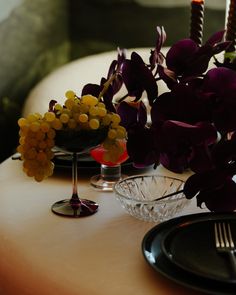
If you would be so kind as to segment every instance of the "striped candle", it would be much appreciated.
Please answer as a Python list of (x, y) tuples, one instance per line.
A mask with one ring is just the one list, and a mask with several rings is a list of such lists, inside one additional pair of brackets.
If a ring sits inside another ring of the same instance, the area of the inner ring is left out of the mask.
[(204, 0), (192, 0), (191, 3), (191, 13), (190, 32), (190, 38), (194, 41), (200, 46), (202, 43), (203, 29), (204, 9)]
[(231, 0), (230, 3), (230, 5), (228, 9), (228, 14), (226, 28), (226, 40), (228, 41), (232, 41), (232, 44), (228, 47), (226, 51), (229, 52), (234, 52), (235, 50), (236, 32), (236, 0)]

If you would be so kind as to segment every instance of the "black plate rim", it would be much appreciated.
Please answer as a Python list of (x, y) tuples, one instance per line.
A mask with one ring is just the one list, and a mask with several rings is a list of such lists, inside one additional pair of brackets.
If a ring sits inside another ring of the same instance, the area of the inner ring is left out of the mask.
[[(227, 218), (236, 218), (236, 213), (223, 213), (205, 212), (203, 213), (199, 213), (186, 215), (174, 218), (156, 225), (146, 233), (142, 241), (141, 248), (143, 256), (147, 263), (158, 273), (176, 283), (183, 286), (196, 291), (199, 291), (214, 295), (235, 295), (235, 285), (217, 281), (213, 284), (209, 284), (209, 280), (203, 278), (199, 278), (194, 275), (187, 272), (179, 268), (168, 260), (162, 252), (159, 245), (159, 252), (158, 258), (159, 262), (164, 261), (159, 266), (149, 260), (146, 253), (150, 244), (156, 236), (157, 234), (161, 234), (165, 233), (166, 228), (177, 224), (186, 221), (184, 222), (194, 219), (200, 220), (203, 219), (214, 219), (217, 217), (225, 218), (227, 215)], [(174, 277), (173, 273), (174, 270), (176, 272)]]

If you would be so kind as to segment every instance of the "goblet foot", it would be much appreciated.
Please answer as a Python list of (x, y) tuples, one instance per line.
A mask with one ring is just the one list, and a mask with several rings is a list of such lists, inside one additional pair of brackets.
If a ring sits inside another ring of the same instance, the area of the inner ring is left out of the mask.
[(80, 203), (72, 203), (70, 199), (66, 199), (57, 202), (53, 204), (51, 208), (52, 212), (58, 215), (63, 216), (71, 217), (75, 218), (88, 216), (93, 214), (97, 212), (99, 205), (95, 202), (90, 200), (84, 199), (80, 199)]

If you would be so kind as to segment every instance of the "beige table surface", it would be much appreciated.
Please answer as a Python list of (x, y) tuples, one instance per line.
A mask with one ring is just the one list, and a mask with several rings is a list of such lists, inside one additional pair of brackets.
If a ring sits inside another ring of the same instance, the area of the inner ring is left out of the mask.
[[(100, 205), (99, 210), (95, 215), (80, 219), (73, 219), (61, 217), (53, 214), (50, 208), (53, 203), (66, 198), (70, 198), (72, 189), (70, 170), (58, 171), (50, 178), (41, 183), (37, 183), (23, 174), (21, 167), (21, 162), (8, 159), (0, 165), (0, 295), (48, 295), (52, 294), (63, 295), (163, 295), (187, 295), (202, 294), (179, 285), (156, 273), (146, 262), (142, 254), (141, 245), (144, 236), (155, 224), (142, 221), (128, 215), (115, 198), (114, 193), (106, 193), (95, 191), (89, 184), (89, 179), (96, 172), (79, 169), (79, 191), (82, 197), (97, 201)], [(40, 112), (46, 112), (50, 98), (65, 101), (63, 96), (66, 90), (71, 89), (75, 91), (80, 95), (81, 87), (88, 82), (99, 83), (101, 76), (106, 74), (111, 61), (116, 57), (116, 52), (112, 51), (74, 61), (58, 69), (45, 78), (31, 91), (24, 108), (24, 116), (33, 111)], [(194, 201), (180, 214), (185, 214), (199, 212)], [(145, 60), (149, 54), (149, 49), (145, 48), (135, 49)], [(168, 171), (160, 167), (155, 172), (169, 175)], [(187, 175), (177, 175), (185, 179)]]
[[(165, 278), (156, 272), (146, 263), (141, 250), (141, 243), (146, 232), (156, 224), (139, 220), (127, 214), (116, 199), (113, 192), (107, 193), (95, 191), (89, 184), (89, 180), (94, 171), (79, 170), (79, 191), (81, 196), (98, 202), (100, 206), (98, 211), (95, 215), (79, 219), (60, 217), (51, 212), (51, 205), (55, 202), (71, 196), (72, 185), (71, 187), (70, 169), (57, 170), (53, 176), (41, 183), (37, 183), (32, 179), (25, 176), (21, 169), (21, 162), (17, 160), (13, 161), (10, 158), (0, 165), (0, 288), (0, 294), (7, 295), (45, 295), (55, 294), (60, 295), (109, 295), (142, 295), (147, 294), (170, 295), (174, 294), (185, 295), (201, 294), (179, 285)], [(193, 213), (198, 211), (193, 200), (181, 214)], [(165, 174), (173, 174), (161, 167), (156, 171)], [(183, 180), (186, 175), (182, 175)]]

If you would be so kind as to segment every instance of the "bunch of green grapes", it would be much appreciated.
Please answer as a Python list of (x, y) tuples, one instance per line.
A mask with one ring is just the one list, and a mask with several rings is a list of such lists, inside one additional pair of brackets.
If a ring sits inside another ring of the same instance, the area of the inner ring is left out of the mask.
[(91, 95), (85, 95), (80, 98), (72, 91), (67, 91), (64, 105), (57, 103), (47, 112), (43, 116), (37, 113), (28, 115), (26, 118), (21, 118), (17, 121), (20, 128), (20, 133), (19, 145), (17, 149), (20, 154), (23, 161), (24, 170), (28, 176), (34, 177), (36, 181), (41, 181), (51, 175), (52, 175), (54, 166), (52, 161), (51, 161), (54, 155), (52, 149), (55, 145), (55, 138), (58, 130), (73, 130), (77, 131), (82, 130), (94, 130), (108, 126), (108, 132), (104, 144), (107, 151), (107, 157), (111, 160), (119, 157), (120, 153), (123, 152), (122, 147), (119, 143), (119, 140), (126, 138), (126, 131), (124, 127), (120, 126), (120, 118), (118, 114), (112, 113), (107, 111), (104, 103), (100, 102), (97, 98)]
[(23, 160), (23, 168), (26, 174), (35, 178), (36, 181), (41, 181), (48, 176), (52, 175), (53, 171), (54, 165), (51, 161), (53, 157), (52, 147), (54, 146), (54, 139), (56, 134), (55, 130), (51, 126), (50, 122), (47, 118), (47, 112), (43, 117), (39, 114), (35, 113), (36, 114), (31, 114), (25, 118), (21, 118), (17, 121), (20, 128), (19, 136), (20, 134), (19, 144), (20, 144), (16, 150), (20, 153)]

